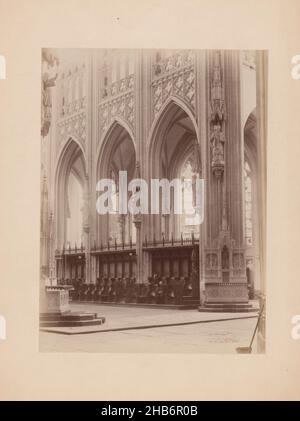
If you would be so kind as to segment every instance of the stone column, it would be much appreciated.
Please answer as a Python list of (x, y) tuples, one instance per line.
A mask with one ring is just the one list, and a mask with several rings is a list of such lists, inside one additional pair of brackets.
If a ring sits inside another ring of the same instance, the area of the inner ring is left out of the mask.
[(246, 273), (245, 250), (244, 219), (244, 157), (243, 140), (241, 124), (241, 96), (240, 73), (240, 51), (224, 51), (224, 73), (225, 95), (227, 119), (226, 126), (226, 140), (225, 171), (226, 189), (224, 194), (225, 208), (227, 216), (227, 224), (231, 246), (229, 249), (229, 264), (230, 268), (229, 281), (235, 285), (232, 289), (231, 301), (248, 301), (248, 295)]
[[(91, 264), (90, 253), (91, 249), (90, 234), (90, 215), (89, 196), (88, 192), (84, 192), (83, 217), (83, 242), (85, 253), (85, 282), (90, 284), (91, 280), (91, 270), (90, 272)], [(88, 181), (87, 180), (86, 185), (88, 185)]]
[[(142, 131), (143, 141), (141, 144), (141, 175), (147, 182), (150, 187), (150, 165), (151, 165), (148, 147), (147, 143), (152, 121), (151, 116), (152, 109), (151, 90), (151, 52), (143, 50), (142, 55), (142, 64), (141, 62), (142, 70), (142, 101), (143, 99), (142, 108), (143, 111), (142, 116)], [(147, 251), (142, 251), (143, 257), (142, 278), (143, 282), (147, 282), (148, 278), (151, 274), (151, 254)], [(147, 236), (148, 242), (150, 238), (151, 218), (151, 214), (143, 215), (142, 242)], [(150, 207), (150, 191), (148, 198)]]
[(87, 81), (86, 79), (87, 86), (86, 90), (87, 110), (87, 132), (85, 149), (86, 155), (86, 177), (84, 191), (83, 218), (83, 232), (84, 236), (85, 258), (86, 265), (85, 270), (85, 279), (86, 283), (92, 283), (91, 266), (91, 226), (93, 219), (91, 216), (91, 204), (94, 203), (91, 199), (91, 192), (94, 187), (93, 184), (93, 165), (94, 153), (93, 140), (95, 136), (94, 113), (95, 115), (94, 92), (95, 77), (94, 70), (94, 54), (92, 51), (87, 57)]
[(242, 146), (240, 98), (240, 60), (239, 51), (213, 51), (209, 54), (208, 65), (209, 91), (209, 127), (208, 146), (206, 156), (207, 183), (209, 202), (207, 218), (207, 242), (205, 255), (206, 301), (211, 302), (248, 302), (245, 258), (243, 216), (243, 150)]
[[(100, 86), (99, 69), (100, 65), (99, 52), (94, 50), (91, 54), (91, 60), (90, 83), (91, 88), (90, 111), (91, 115), (90, 120), (90, 140), (89, 138), (91, 160), (90, 161), (90, 185), (91, 183), (90, 192), (90, 241), (91, 247), (99, 246), (99, 225), (97, 221), (99, 217), (96, 210), (96, 201), (97, 169), (97, 147), (100, 134), (98, 129), (99, 127), (99, 115), (98, 110), (100, 98)], [(96, 283), (97, 277), (97, 260), (96, 256), (90, 256), (90, 264), (91, 276), (90, 280), (92, 283)]]
[(42, 74), (41, 87), (42, 91), (41, 104), (41, 157), (42, 161), (45, 165), (46, 173), (43, 180), (41, 195), (41, 224), (40, 228), (41, 232), (40, 245), (40, 312), (43, 312), (47, 310), (47, 300), (45, 287), (49, 278), (49, 261), (50, 257), (49, 252), (49, 246), (52, 246), (49, 242), (49, 237), (48, 214), (49, 216), (48, 190), (46, 174), (47, 174), (49, 180), (49, 173), (47, 164), (48, 156), (47, 152), (49, 152), (52, 141), (52, 134), (51, 130), (52, 118), (52, 99), (53, 90), (56, 84), (59, 61), (57, 57), (55, 57), (54, 52), (49, 49), (43, 49), (42, 54)]
[(48, 277), (49, 273), (48, 268), (49, 270), (48, 249), (48, 233), (49, 229), (48, 222), (48, 196), (47, 179), (45, 174), (42, 181), (41, 204), (41, 238), (40, 249), (41, 271), (41, 277)]
[[(134, 89), (135, 93), (135, 108), (134, 110), (135, 114), (134, 118), (135, 124), (135, 133), (136, 163), (135, 178), (142, 178), (144, 173), (144, 168), (143, 164), (144, 158), (143, 152), (144, 148), (144, 108), (143, 95), (144, 91), (143, 80), (143, 54), (140, 50), (136, 53), (135, 68), (135, 85)], [(143, 281), (143, 247), (142, 243), (143, 233), (143, 214), (138, 214), (134, 216), (134, 222), (136, 229), (136, 257), (137, 261), (136, 270), (136, 279), (139, 283)], [(140, 167), (140, 162), (143, 165)]]
[(137, 283), (141, 283), (143, 280), (142, 271), (143, 273), (143, 268), (142, 264), (143, 260), (142, 251), (143, 253), (142, 246), (142, 238), (141, 234), (142, 218), (142, 214), (138, 214), (134, 216), (134, 222), (136, 229), (136, 259), (137, 264), (136, 265), (136, 277)]
[(48, 220), (49, 234), (48, 245), (49, 243), (48, 252), (49, 270), (49, 274), (51, 285), (52, 285), (54, 280), (56, 277), (56, 265), (55, 256), (53, 231), (54, 221), (53, 213), (51, 212), (50, 212)]
[(207, 103), (208, 98), (207, 95), (208, 82), (207, 77), (207, 52), (205, 51), (201, 50), (196, 53), (195, 63), (196, 95), (196, 117), (198, 125), (198, 148), (199, 158), (198, 169), (199, 177), (205, 179), (204, 190), (204, 209), (202, 210), (204, 213), (204, 218), (203, 222), (199, 227), (199, 284), (200, 304), (202, 305), (205, 300), (205, 268), (204, 264), (205, 260), (205, 247), (207, 235), (206, 233), (207, 227), (207, 217), (209, 210), (207, 205), (208, 201), (207, 180), (207, 172), (206, 159), (208, 134)]

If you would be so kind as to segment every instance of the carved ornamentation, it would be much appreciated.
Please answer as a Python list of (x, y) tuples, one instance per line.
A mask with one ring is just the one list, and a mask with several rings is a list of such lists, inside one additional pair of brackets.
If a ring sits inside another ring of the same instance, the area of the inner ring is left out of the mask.
[(42, 72), (42, 98), (41, 105), (42, 103), (41, 116), (41, 134), (43, 137), (47, 136), (50, 128), (52, 112), (52, 94), (51, 90), (55, 85), (58, 74), (57, 73), (57, 67), (59, 63), (58, 59), (54, 56), (48, 51), (43, 51), (42, 58), (43, 69)]
[(106, 131), (114, 117), (120, 117), (128, 123), (128, 124), (134, 133), (134, 104), (135, 104), (133, 91), (120, 96), (119, 96), (101, 104), (99, 110), (100, 134), (102, 134)]
[(216, 269), (218, 266), (218, 257), (216, 253), (207, 253), (206, 256), (206, 268), (209, 269)]
[(84, 147), (86, 139), (87, 133), (87, 123), (86, 114), (87, 113), (83, 112), (72, 116), (66, 119), (62, 120), (58, 123), (58, 134), (59, 144), (66, 139), (73, 137), (77, 139), (82, 145)]
[(194, 57), (191, 52), (182, 52), (169, 57), (164, 60), (157, 62), (153, 67), (152, 95), (154, 111), (154, 116), (157, 115), (165, 101), (172, 95), (178, 96), (186, 101), (190, 105), (192, 109), (195, 109), (195, 80)]
[(234, 301), (247, 300), (248, 298), (247, 284), (242, 284), (240, 283), (238, 284), (225, 283), (217, 285), (215, 283), (214, 285), (206, 284), (206, 297), (207, 301), (222, 300), (226, 301), (226, 299), (229, 301)]
[(218, 172), (216, 171), (222, 172), (224, 168), (224, 152), (225, 138), (224, 134), (221, 130), (221, 128), (220, 124), (216, 124), (215, 126), (214, 124), (210, 137), (211, 146), (212, 154), (212, 167), (215, 174)]
[(233, 253), (233, 268), (236, 269), (240, 269), (244, 268), (245, 264), (244, 260), (244, 256), (243, 253)]
[(86, 98), (84, 97), (81, 98), (76, 100), (64, 106), (62, 109), (61, 117), (65, 118), (66, 117), (82, 112), (85, 108), (86, 102)]
[(190, 49), (186, 51), (181, 51), (174, 54), (161, 60), (156, 61), (152, 68), (153, 72), (153, 78), (161, 77), (168, 73), (175, 72), (179, 69), (184, 68), (182, 67), (187, 67), (194, 64), (194, 53)]
[(225, 144), (224, 125), (226, 118), (226, 109), (224, 97), (224, 92), (221, 68), (221, 61), (220, 52), (216, 51), (214, 54), (212, 76), (210, 95), (210, 124), (211, 162), (212, 170), (216, 177), (220, 178), (223, 174), (225, 162), (224, 161), (225, 154), (224, 148)]
[(99, 108), (99, 115), (100, 135), (102, 135), (108, 128), (114, 117), (121, 117), (125, 121), (126, 121), (133, 132), (135, 127), (134, 110), (135, 103), (134, 98), (134, 86), (135, 82), (134, 75), (132, 74), (124, 78), (102, 88), (101, 97), (102, 99)]
[(169, 96), (174, 95), (182, 98), (188, 102), (191, 105), (192, 109), (195, 109), (195, 76), (194, 69), (192, 66), (190, 69), (186, 69), (170, 75), (158, 80), (155, 80), (152, 84), (152, 90), (154, 110), (154, 117), (159, 112), (163, 104), (168, 98)]
[(102, 88), (101, 95), (100, 95), (103, 101), (109, 98), (124, 94), (126, 92), (128, 92), (133, 91), (134, 87), (134, 75), (132, 74), (126, 77), (115, 82)]

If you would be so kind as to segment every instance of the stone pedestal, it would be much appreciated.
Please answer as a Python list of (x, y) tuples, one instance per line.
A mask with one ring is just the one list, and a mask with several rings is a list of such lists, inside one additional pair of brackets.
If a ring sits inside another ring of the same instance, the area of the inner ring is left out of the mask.
[(53, 286), (49, 287), (46, 287), (46, 312), (51, 313), (58, 313), (62, 314), (63, 313), (70, 312), (69, 297), (69, 290), (73, 288), (69, 286)]
[(64, 328), (68, 327), (72, 328), (77, 327), (87, 327), (100, 325), (105, 322), (105, 317), (100, 317), (97, 313), (79, 312), (71, 312), (69, 302), (69, 290), (74, 288), (72, 286), (66, 285), (62, 285), (60, 286), (46, 286), (44, 290), (45, 292), (43, 301), (41, 301), (40, 322), (40, 328)]

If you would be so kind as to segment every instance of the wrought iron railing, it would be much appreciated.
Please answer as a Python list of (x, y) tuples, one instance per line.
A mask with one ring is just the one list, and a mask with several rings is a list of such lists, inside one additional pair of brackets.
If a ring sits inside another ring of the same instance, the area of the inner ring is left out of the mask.
[[(191, 232), (190, 237), (182, 233), (179, 238), (175, 238), (172, 234), (170, 238), (166, 238), (163, 233), (159, 239), (154, 236), (149, 240), (146, 235), (142, 245), (143, 248), (166, 247), (170, 247), (193, 246), (199, 244), (199, 234)], [(90, 252), (93, 254), (104, 252), (115, 251), (126, 251), (135, 250), (137, 244), (130, 239), (129, 242), (122, 241), (118, 241), (116, 238), (105, 243), (102, 242), (99, 244), (95, 242), (93, 244), (90, 248)], [(56, 257), (61, 256), (72, 255), (85, 254), (86, 250), (85, 246), (82, 243), (79, 247), (75, 244), (74, 246), (69, 245), (62, 248), (62, 250), (56, 250), (55, 254)]]
[(133, 250), (136, 248), (136, 244), (130, 239), (128, 243), (124, 241), (118, 242), (117, 239), (113, 239), (115, 240), (109, 241), (105, 244), (104, 245), (102, 241), (100, 245), (95, 242), (91, 248), (91, 252), (95, 253), (100, 252), (114, 251), (129, 250)]
[(174, 238), (172, 234), (170, 238), (166, 238), (163, 233), (161, 237), (162, 238), (156, 239), (155, 236), (152, 239), (148, 240), (147, 236), (143, 242), (143, 248), (164, 247), (189, 246), (193, 246), (199, 243), (199, 236), (196, 234), (192, 232), (189, 238), (185, 235), (181, 234), (179, 238)]

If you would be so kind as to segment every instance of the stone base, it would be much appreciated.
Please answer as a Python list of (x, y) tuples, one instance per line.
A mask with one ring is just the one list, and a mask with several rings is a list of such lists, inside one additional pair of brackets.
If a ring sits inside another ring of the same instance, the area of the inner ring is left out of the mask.
[(200, 312), (227, 313), (240, 313), (253, 312), (257, 312), (260, 310), (252, 305), (253, 304), (243, 303), (232, 302), (230, 303), (206, 303), (205, 302), (203, 306), (198, 307), (198, 311)]
[(40, 313), (40, 327), (79, 327), (100, 325), (105, 322), (105, 317), (100, 317), (97, 313), (73, 312), (65, 312), (64, 314), (58, 313), (49, 312), (47, 313)]
[(226, 283), (220, 282), (214, 282), (212, 283), (206, 283), (205, 288), (205, 303), (243, 303), (248, 304), (248, 288), (247, 283), (236, 283), (230, 282)]
[(51, 313), (58, 314), (56, 313), (62, 314), (70, 311), (69, 300), (69, 290), (73, 287), (65, 286), (47, 286), (46, 289), (46, 312)]

